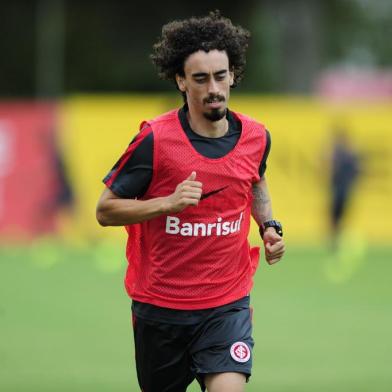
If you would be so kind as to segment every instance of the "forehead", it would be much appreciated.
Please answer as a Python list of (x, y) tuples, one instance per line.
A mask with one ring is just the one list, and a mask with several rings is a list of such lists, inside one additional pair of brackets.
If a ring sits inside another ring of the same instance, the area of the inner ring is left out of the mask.
[(202, 73), (213, 73), (225, 69), (229, 70), (229, 62), (227, 54), (225, 51), (213, 50), (207, 52), (200, 50), (188, 56), (185, 62), (184, 66), (184, 70), (185, 74)]

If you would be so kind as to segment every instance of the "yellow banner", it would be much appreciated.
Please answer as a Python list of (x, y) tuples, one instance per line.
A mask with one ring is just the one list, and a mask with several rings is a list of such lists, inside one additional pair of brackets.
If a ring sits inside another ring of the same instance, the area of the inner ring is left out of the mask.
[[(392, 103), (355, 103), (334, 105), (308, 98), (241, 96), (234, 95), (231, 100), (231, 109), (242, 112), (264, 123), (272, 135), (272, 149), (268, 160), (267, 177), (273, 204), (274, 216), (283, 222), (287, 241), (312, 245), (327, 240), (329, 231), (329, 201), (330, 195), (329, 182), (331, 141), (336, 124), (346, 129), (356, 151), (360, 154), (362, 170), (344, 221), (345, 230), (352, 230), (359, 238), (378, 243), (392, 243), (392, 135), (390, 130), (392, 123)], [(125, 236), (123, 228), (111, 229), (99, 227), (95, 219), (95, 209), (98, 198), (104, 187), (101, 181), (124, 151), (138, 130), (140, 121), (154, 117), (181, 104), (179, 97), (168, 95), (137, 95), (133, 96), (83, 96), (71, 98), (64, 102), (62, 108), (62, 150), (75, 194), (76, 204), (72, 230), (75, 236), (92, 239), (96, 238)], [(259, 243), (257, 231), (253, 225), (251, 236), (252, 243)]]

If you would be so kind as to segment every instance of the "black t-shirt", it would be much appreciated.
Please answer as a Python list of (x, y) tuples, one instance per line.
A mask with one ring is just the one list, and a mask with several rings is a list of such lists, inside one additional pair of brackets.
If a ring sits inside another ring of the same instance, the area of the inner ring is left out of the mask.
[[(117, 162), (112, 169), (104, 179), (107, 184), (115, 173), (115, 177), (109, 187), (117, 196), (125, 198), (139, 198), (143, 196), (148, 188), (152, 178), (153, 168), (153, 145), (154, 141), (152, 132), (144, 132), (142, 141), (139, 133), (133, 140), (130, 146), (138, 144), (132, 151), (124, 154)], [(199, 135), (192, 130), (187, 119), (187, 105), (179, 110), (179, 118), (182, 128), (195, 150), (205, 157), (215, 159), (223, 157), (235, 147), (240, 137), (242, 130), (241, 122), (236, 119), (232, 113), (228, 110), (226, 115), (229, 125), (227, 133), (221, 137), (217, 138), (211, 138)], [(267, 130), (267, 142), (265, 151), (259, 169), (260, 178), (264, 175), (266, 168), (266, 162), (270, 149), (271, 141), (269, 132)]]

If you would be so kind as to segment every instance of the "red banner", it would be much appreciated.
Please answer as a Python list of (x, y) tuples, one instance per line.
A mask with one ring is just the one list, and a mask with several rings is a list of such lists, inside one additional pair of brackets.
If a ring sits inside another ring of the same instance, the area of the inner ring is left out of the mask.
[(17, 238), (28, 238), (32, 236), (53, 232), (55, 228), (55, 220), (60, 183), (58, 173), (58, 159), (56, 150), (55, 135), (56, 105), (52, 103), (0, 103), (0, 236), (17, 236)]

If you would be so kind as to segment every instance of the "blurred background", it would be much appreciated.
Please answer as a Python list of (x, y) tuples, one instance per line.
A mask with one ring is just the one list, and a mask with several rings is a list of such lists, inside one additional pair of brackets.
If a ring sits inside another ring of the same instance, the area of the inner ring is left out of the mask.
[[(100, 228), (95, 219), (95, 207), (103, 187), (102, 180), (135, 135), (141, 122), (182, 104), (174, 85), (160, 80), (148, 56), (164, 24), (171, 20), (203, 15), (215, 9), (252, 32), (245, 79), (232, 93), (230, 108), (247, 114), (264, 123), (272, 135), (272, 149), (268, 161), (267, 176), (276, 217), (284, 224), (287, 253), (283, 261), (270, 268), (262, 259), (253, 291), (255, 349), (254, 372), (247, 391), (392, 391), (391, 329), (392, 217), (392, 56), (392, 1), (386, 0), (250, 0), (238, 2), (215, 1), (148, 3), (135, 1), (3, 0), (0, 6), (0, 226), (0, 391), (137, 391), (129, 303), (123, 288), (126, 237), (123, 228)], [(252, 244), (261, 243), (254, 225), (250, 237)], [(195, 383), (188, 390), (198, 391)]]

